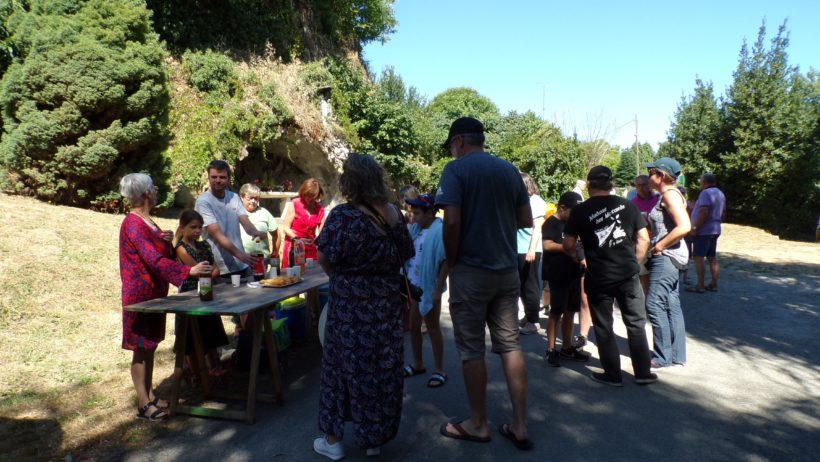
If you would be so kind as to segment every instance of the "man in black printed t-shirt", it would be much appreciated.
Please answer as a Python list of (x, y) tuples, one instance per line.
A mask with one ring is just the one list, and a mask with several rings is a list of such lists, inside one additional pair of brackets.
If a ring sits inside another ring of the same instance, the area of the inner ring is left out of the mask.
[(591, 378), (598, 382), (614, 386), (622, 386), (620, 359), (613, 327), (613, 302), (617, 300), (627, 332), (630, 354), (636, 382), (641, 385), (655, 382), (658, 376), (650, 371), (650, 354), (645, 329), (646, 316), (643, 292), (638, 279), (639, 265), (648, 248), (649, 239), (645, 221), (636, 206), (626, 199), (608, 194), (613, 185), (611, 169), (597, 165), (590, 170), (587, 179), (590, 198), (573, 209), (564, 230), (563, 248), (568, 255), (575, 256), (575, 244), (579, 237), (583, 245), (587, 266), (585, 289), (588, 296), (603, 373), (592, 373)]

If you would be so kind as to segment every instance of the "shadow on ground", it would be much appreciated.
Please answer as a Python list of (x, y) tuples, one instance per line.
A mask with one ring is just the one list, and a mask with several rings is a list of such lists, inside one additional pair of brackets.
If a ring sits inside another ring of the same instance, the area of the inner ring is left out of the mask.
[[(590, 381), (586, 376), (599, 362), (565, 364), (559, 368), (548, 368), (543, 364), (544, 337), (530, 336), (521, 338), (528, 366), (530, 434), (537, 446), (528, 459), (607, 461), (661, 460), (674, 461), (707, 460), (789, 461), (814, 460), (820, 448), (817, 435), (820, 430), (820, 376), (816, 333), (820, 331), (820, 265), (764, 264), (733, 256), (723, 259), (720, 293), (682, 294), (690, 351), (689, 364), (682, 376), (663, 376), (661, 382), (643, 388), (632, 383), (628, 360), (623, 363), (625, 387), (617, 390)], [(73, 453), (79, 460), (231, 460), (236, 461), (327, 460), (311, 452), (311, 441), (318, 433), (317, 420), (320, 349), (315, 343), (292, 348), (283, 358), (286, 405), (259, 404), (256, 424), (181, 417), (160, 425), (135, 421), (112, 429), (95, 443)], [(448, 460), (493, 461), (523, 455), (497, 434), (496, 427), (509, 420), (511, 409), (498, 358), (488, 353), (488, 409), (494, 441), (487, 445), (441, 438), (437, 427), (447, 419), (467, 416), (467, 405), (449, 320), (444, 314), (445, 358), (450, 380), (443, 388), (432, 390), (426, 387), (427, 374), (406, 380), (403, 422), (396, 440), (383, 447), (381, 460), (441, 461)], [(49, 449), (60, 445), (60, 429), (55, 421), (16, 422), (0, 421), (6, 439), (11, 428), (29, 425), (27, 432), (43, 436)], [(363, 450), (347, 444), (347, 460), (366, 460)], [(16, 459), (38, 458), (46, 452), (18, 452)], [(425, 340), (425, 356), (429, 372), (432, 358)], [(270, 386), (266, 375), (260, 379), (260, 390)], [(167, 392), (168, 383), (160, 384), (160, 393)], [(19, 445), (30, 445), (30, 439), (21, 439)], [(49, 452), (48, 458), (65, 457)], [(621, 338), (621, 352), (628, 351)]]
[(4, 449), (2, 458), (7, 461), (38, 460), (46, 460), (58, 453), (62, 443), (63, 433), (56, 419), (42, 419), (32, 418), (18, 419), (0, 418), (0, 440)]

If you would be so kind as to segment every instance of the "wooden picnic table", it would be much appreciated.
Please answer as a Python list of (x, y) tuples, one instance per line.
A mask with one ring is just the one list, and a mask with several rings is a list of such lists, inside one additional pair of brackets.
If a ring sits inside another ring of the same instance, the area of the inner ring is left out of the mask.
[[(175, 353), (175, 365), (169, 410), (171, 415), (180, 414), (241, 420), (254, 423), (256, 400), (283, 404), (283, 394), (276, 346), (268, 313), (278, 302), (303, 293), (307, 295), (306, 323), (310, 328), (311, 314), (318, 314), (318, 287), (329, 282), (328, 276), (317, 266), (306, 271), (301, 282), (291, 286), (280, 288), (270, 288), (266, 287), (252, 288), (243, 283), (240, 287), (234, 287), (230, 284), (215, 284), (214, 289), (214, 301), (202, 302), (195, 290), (126, 306), (124, 310), (149, 313), (171, 313), (182, 317), (181, 330), (177, 334), (181, 351)], [(193, 322), (194, 317), (203, 315), (248, 315), (250, 328), (252, 332), (252, 352), (247, 396), (211, 393), (204, 361), (205, 356), (197, 323)], [(189, 327), (193, 336), (195, 357), (200, 367), (202, 386), (206, 397), (234, 399), (245, 399), (247, 403), (245, 410), (241, 411), (208, 407), (184, 405), (179, 403), (179, 393), (185, 356), (185, 348)], [(263, 338), (268, 352), (273, 385), (273, 394), (256, 393), (261, 348)]]

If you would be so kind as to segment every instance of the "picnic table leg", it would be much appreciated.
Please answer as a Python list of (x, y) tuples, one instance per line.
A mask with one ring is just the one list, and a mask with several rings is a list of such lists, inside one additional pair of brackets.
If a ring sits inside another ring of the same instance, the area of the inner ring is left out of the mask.
[(249, 314), (252, 334), (252, 355), (251, 359), (248, 391), (246, 413), (246, 422), (252, 424), (255, 418), (256, 388), (258, 376), (262, 333), (260, 324), (259, 323), (260, 315), (263, 310), (257, 310)]
[(172, 382), (169, 412), (170, 416), (175, 415), (178, 404), (180, 386), (183, 376), (183, 369), (185, 358), (185, 347), (187, 339), (188, 323), (189, 317), (179, 313), (174, 316), (181, 316), (180, 331), (176, 333), (180, 347), (175, 353), (175, 367)]
[(264, 327), (264, 338), (268, 354), (275, 399), (277, 404), (282, 405), (283, 403), (283, 396), (280, 372), (278, 360), (278, 349), (274, 340), (273, 331), (271, 324), (264, 310), (262, 320)]
[(197, 362), (201, 383), (202, 383), (203, 393), (206, 398), (210, 393), (209, 378), (204, 349), (202, 343), (201, 331), (199, 325), (198, 318), (191, 316), (187, 316), (190, 323), (191, 333), (193, 337), (195, 362)]

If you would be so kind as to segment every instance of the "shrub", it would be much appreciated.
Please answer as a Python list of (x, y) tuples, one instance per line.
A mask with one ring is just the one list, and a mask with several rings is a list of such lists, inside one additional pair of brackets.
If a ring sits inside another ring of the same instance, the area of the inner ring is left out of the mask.
[(183, 70), (188, 84), (202, 92), (216, 92), (233, 95), (237, 85), (237, 78), (232, 60), (223, 54), (217, 53), (210, 50), (203, 52), (186, 52), (183, 56)]
[(15, 178), (10, 187), (13, 192), (31, 194), (57, 203), (94, 206), (96, 200), (109, 200), (121, 176), (132, 171), (145, 171), (153, 175), (157, 184), (163, 184), (166, 167), (159, 154), (164, 143), (168, 98), (168, 89), (164, 63), (164, 52), (150, 26), (150, 15), (142, 2), (136, 0), (53, 2), (43, 0), (31, 2), (31, 10), (15, 10), (8, 21), (10, 40), (18, 54), (0, 82), (0, 106), (3, 112), (4, 132), (0, 146), (0, 164)]

